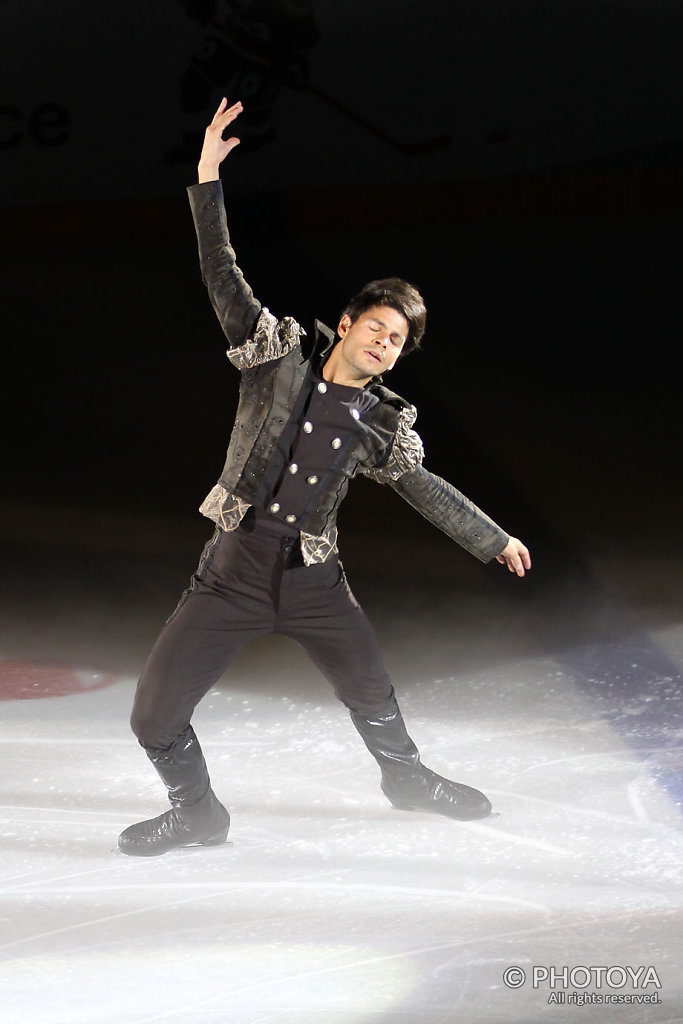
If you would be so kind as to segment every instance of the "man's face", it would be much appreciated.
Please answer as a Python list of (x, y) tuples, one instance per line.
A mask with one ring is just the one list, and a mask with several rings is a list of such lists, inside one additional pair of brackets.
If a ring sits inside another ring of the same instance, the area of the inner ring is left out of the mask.
[(409, 324), (403, 315), (390, 306), (381, 305), (374, 307), (362, 314), (352, 323), (350, 318), (346, 313), (342, 318), (337, 329), (340, 340), (340, 358), (354, 379), (365, 382), (374, 376), (390, 370), (396, 362), (408, 337), (409, 331)]

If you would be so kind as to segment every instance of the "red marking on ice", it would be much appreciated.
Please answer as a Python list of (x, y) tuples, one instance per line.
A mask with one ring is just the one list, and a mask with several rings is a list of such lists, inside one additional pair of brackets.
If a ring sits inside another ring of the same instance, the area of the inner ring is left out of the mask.
[(117, 681), (120, 677), (112, 673), (65, 665), (36, 663), (18, 661), (0, 660), (0, 700), (21, 700), (64, 696), (103, 688)]

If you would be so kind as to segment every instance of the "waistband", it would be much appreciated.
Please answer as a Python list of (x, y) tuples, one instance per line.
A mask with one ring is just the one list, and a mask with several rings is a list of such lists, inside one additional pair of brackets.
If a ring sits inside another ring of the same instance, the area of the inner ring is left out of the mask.
[(287, 567), (304, 566), (300, 540), (300, 532), (290, 525), (277, 520), (264, 511), (255, 509), (252, 505), (245, 514), (237, 529), (245, 535), (257, 534), (279, 543)]

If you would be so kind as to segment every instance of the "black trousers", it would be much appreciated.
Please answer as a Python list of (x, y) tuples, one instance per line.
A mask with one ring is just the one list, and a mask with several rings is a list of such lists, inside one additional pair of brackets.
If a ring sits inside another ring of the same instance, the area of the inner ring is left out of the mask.
[(228, 532), (218, 529), (204, 549), (195, 576), (153, 647), (138, 684), (131, 719), (132, 729), (145, 749), (154, 750), (169, 748), (189, 725), (195, 707), (225, 670), (246, 642), (264, 634), (279, 633), (296, 639), (332, 685), (338, 698), (351, 710), (368, 715), (383, 709), (393, 696), (393, 689), (385, 669), (374, 630), (351, 592), (339, 560), (333, 555), (324, 563), (304, 566), (297, 538), (249, 514), (237, 530)]

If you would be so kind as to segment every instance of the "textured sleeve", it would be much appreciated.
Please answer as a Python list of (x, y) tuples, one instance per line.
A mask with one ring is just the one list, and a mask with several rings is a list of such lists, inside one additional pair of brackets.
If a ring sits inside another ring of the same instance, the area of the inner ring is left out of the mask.
[(483, 562), (488, 562), (502, 552), (507, 545), (509, 537), (499, 526), (451, 484), (429, 471), (420, 464), (390, 482), (391, 487), (429, 521), (466, 550)]
[(213, 181), (191, 186), (187, 189), (197, 237), (202, 278), (208, 290), (210, 300), (231, 349), (242, 346), (252, 334), (262, 309), (261, 304), (255, 297), (236, 262), (236, 256), (229, 239), (221, 181)]

